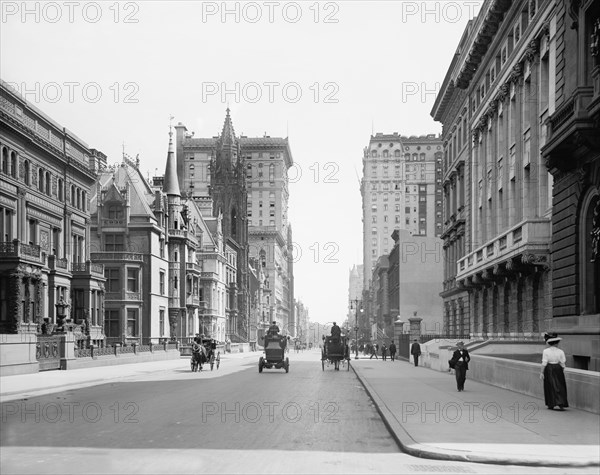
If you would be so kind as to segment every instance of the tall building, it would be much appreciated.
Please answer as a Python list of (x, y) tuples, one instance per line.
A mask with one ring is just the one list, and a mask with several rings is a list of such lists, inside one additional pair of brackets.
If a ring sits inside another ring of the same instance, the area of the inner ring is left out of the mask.
[(441, 139), (434, 134), (420, 137), (378, 133), (371, 137), (368, 147), (364, 148), (363, 161), (363, 178), (361, 184), (361, 191), (363, 211), (363, 285), (367, 288), (371, 279), (375, 264), (380, 255), (388, 255), (393, 246), (392, 232), (396, 229), (408, 229), (414, 234), (429, 236), (439, 236), (441, 232), (441, 171), (442, 145)]
[(548, 0), (523, 0), (519, 1), (485, 1), (477, 17), (467, 27), (432, 111), (433, 118), (444, 123), (444, 183), (445, 187), (444, 232), (446, 263), (443, 292), (445, 303), (444, 325), (451, 331), (469, 328), (474, 336), (484, 338), (539, 338), (540, 333), (549, 327), (551, 319), (550, 262), (552, 179), (540, 152), (548, 140), (548, 119), (555, 111), (557, 90), (553, 84), (557, 74), (557, 52), (562, 47), (553, 31), (556, 20), (556, 6), (561, 3)]
[(288, 139), (274, 138), (267, 136), (256, 138), (235, 135), (230, 115), (228, 110), (221, 135), (210, 138), (194, 138), (181, 123), (177, 126), (177, 165), (181, 192), (198, 203), (213, 199), (215, 210), (222, 209), (225, 236), (234, 240), (238, 247), (238, 321), (229, 328), (230, 338), (256, 340), (261, 321), (254, 321), (260, 314), (250, 308), (249, 271), (249, 259), (256, 259), (265, 275), (264, 294), (267, 309), (265, 317), (270, 321), (277, 320), (281, 328), (293, 326), (293, 271), (291, 259), (291, 231), (288, 221), (288, 202), (289, 198), (288, 171), (293, 161)]
[(0, 85), (0, 153), (2, 161), (0, 172), (0, 228), (2, 244), (0, 248), (0, 333), (40, 333), (42, 323), (56, 324), (57, 304), (63, 301), (69, 305), (66, 316), (75, 324), (80, 324), (88, 342), (101, 344), (103, 337), (104, 274), (102, 266), (90, 262), (90, 190), (95, 182), (98, 168), (106, 164), (106, 156), (97, 150), (91, 149), (77, 136), (51, 119), (2, 81)]
[(549, 104), (547, 138), (542, 148), (542, 155), (554, 180), (552, 199), (552, 317), (550, 329), (559, 333), (563, 339), (561, 346), (567, 355), (567, 366), (600, 372), (600, 197), (600, 0), (576, 2), (558, 2), (544, 32), (540, 53), (544, 65), (544, 53), (555, 59), (549, 66), (555, 69), (549, 77), (548, 87), (555, 92), (554, 101)]
[(378, 133), (371, 137), (368, 147), (363, 150), (363, 178), (361, 184), (361, 191), (363, 211), (363, 293), (365, 324), (373, 324), (376, 317), (373, 285), (375, 265), (380, 256), (388, 256), (394, 245), (392, 234), (396, 229), (407, 229), (414, 235), (427, 236), (439, 236), (442, 231), (442, 193), (441, 164), (443, 155), (441, 138), (433, 134), (420, 137)]

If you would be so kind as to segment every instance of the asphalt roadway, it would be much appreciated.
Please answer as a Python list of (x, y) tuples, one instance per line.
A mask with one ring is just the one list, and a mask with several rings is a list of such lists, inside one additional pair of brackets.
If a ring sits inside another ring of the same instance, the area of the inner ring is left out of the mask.
[[(322, 370), (318, 351), (289, 354), (291, 362), (290, 374), (274, 369), (257, 373), (258, 353), (223, 355), (220, 370), (190, 373), (188, 359), (0, 378), (0, 396), (2, 411), (0, 472), (5, 473), (528, 473), (598, 473), (597, 466), (582, 463), (581, 453), (574, 453), (570, 465), (565, 457), (559, 466), (550, 467), (541, 463), (518, 465), (509, 452), (504, 462), (485, 464), (475, 457), (455, 457), (453, 444), (457, 436), (438, 423), (423, 423), (409, 402), (422, 401), (407, 396), (397, 397), (421, 379), (430, 388), (425, 398), (441, 396), (435, 392), (448, 385), (449, 393), (453, 383), (443, 373), (437, 390), (436, 373), (424, 368), (413, 368), (408, 363), (358, 360), (336, 372), (329, 366)], [(471, 433), (470, 443), (482, 442), (481, 430), (486, 427), (463, 421), (462, 428), (454, 433)], [(401, 401), (399, 414), (390, 399)], [(468, 380), (464, 398), (474, 388)], [(404, 422), (404, 426), (396, 427), (393, 418)], [(434, 434), (433, 440), (423, 438), (426, 433)], [(560, 433), (553, 442), (558, 449)], [(574, 415), (576, 411), (551, 415)], [(401, 376), (406, 369), (414, 374)], [(496, 444), (487, 440), (487, 449)], [(490, 426), (489, 417), (483, 422)]]

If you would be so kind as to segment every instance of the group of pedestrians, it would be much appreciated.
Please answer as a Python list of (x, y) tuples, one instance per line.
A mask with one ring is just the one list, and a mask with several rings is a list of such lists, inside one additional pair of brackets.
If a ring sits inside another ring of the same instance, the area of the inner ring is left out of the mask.
[[(547, 348), (543, 350), (540, 378), (543, 382), (545, 403), (550, 411), (558, 407), (558, 411), (562, 411), (569, 406), (567, 398), (567, 390), (564, 372), (566, 365), (566, 357), (564, 351), (557, 347), (561, 339), (556, 333), (545, 333), (544, 338), (548, 346)], [(469, 368), (469, 363), (471, 359), (470, 355), (463, 342), (459, 341), (456, 345), (456, 349), (453, 353), (452, 357), (449, 361), (449, 371), (454, 370), (457, 388), (457, 392), (463, 392), (465, 387), (466, 375)], [(410, 353), (413, 358), (414, 365), (418, 368), (419, 358), (421, 355), (421, 346), (416, 338), (411, 346)]]
[(368, 344), (360, 348), (364, 355), (369, 355), (369, 359), (376, 358), (374, 359), (379, 359), (378, 354), (380, 351), (383, 362), (388, 360), (388, 351), (389, 353), (389, 357), (391, 361), (395, 361), (396, 357), (397, 348), (393, 340), (388, 347), (384, 342), (380, 347), (378, 343)]

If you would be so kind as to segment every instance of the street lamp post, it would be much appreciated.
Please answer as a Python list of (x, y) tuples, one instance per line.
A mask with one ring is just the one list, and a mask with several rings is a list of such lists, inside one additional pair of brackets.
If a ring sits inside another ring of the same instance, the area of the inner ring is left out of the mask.
[[(358, 352), (358, 334), (359, 328), (358, 321), (359, 307), (362, 314), (363, 310), (360, 305), (361, 301), (357, 299), (355, 299), (350, 302), (353, 302), (356, 310), (355, 319), (355, 326), (354, 328), (356, 336), (355, 349), (355, 359), (359, 359)], [(352, 304), (351, 307), (352, 309)]]

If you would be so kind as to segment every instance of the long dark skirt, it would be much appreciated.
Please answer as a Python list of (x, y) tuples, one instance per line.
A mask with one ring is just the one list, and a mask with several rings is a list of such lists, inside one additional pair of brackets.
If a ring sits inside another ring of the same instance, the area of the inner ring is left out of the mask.
[(559, 364), (547, 364), (544, 371), (544, 389), (545, 403), (549, 408), (553, 408), (556, 406), (569, 407), (567, 397), (567, 390), (563, 367)]

